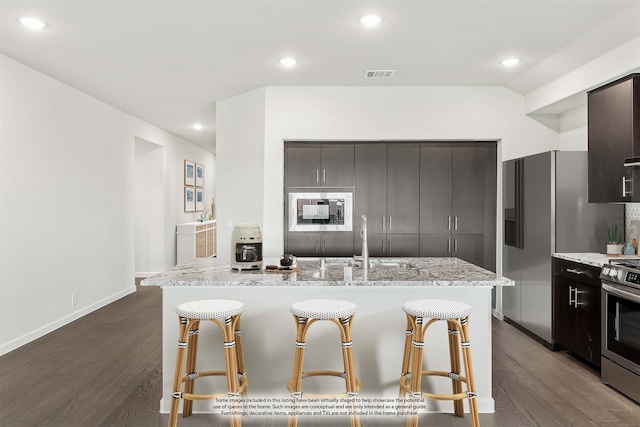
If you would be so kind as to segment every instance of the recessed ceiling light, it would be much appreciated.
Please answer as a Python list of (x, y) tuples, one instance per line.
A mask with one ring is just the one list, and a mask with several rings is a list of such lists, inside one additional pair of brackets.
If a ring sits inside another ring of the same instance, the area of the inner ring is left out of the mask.
[(297, 60), (294, 58), (290, 57), (280, 58), (279, 62), (282, 66), (286, 68), (290, 68), (294, 67), (297, 63)]
[(195, 123), (194, 125), (193, 123), (193, 129), (198, 131), (203, 129), (203, 125), (199, 123)]
[(19, 17), (18, 20), (25, 28), (35, 31), (40, 30), (46, 27), (46, 23), (36, 18), (24, 16), (25, 17)]
[(382, 22), (383, 18), (381, 15), (375, 14), (367, 14), (367, 15), (360, 16), (359, 21), (363, 26), (368, 27), (374, 27), (378, 25)]
[(508, 67), (513, 66), (521, 62), (521, 58), (513, 57), (512, 58), (508, 58), (504, 59), (501, 61), (500, 62), (503, 66), (507, 66)]

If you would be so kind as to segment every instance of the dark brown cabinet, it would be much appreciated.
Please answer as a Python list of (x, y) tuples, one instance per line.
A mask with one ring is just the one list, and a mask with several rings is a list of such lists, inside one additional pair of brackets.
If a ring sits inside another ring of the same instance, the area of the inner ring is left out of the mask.
[(286, 146), (285, 154), (286, 158), (286, 187), (354, 187), (354, 143), (323, 143), (289, 142)]
[(399, 143), (356, 143), (355, 152), (355, 183), (354, 227), (356, 231), (355, 248), (357, 253), (361, 253), (362, 241), (359, 234), (362, 215), (366, 215), (368, 224), (368, 248), (371, 256), (399, 256), (414, 257), (419, 255), (419, 227), (420, 209), (419, 200), (420, 194), (418, 177), (420, 164), (419, 159), (420, 143)]
[(553, 258), (553, 339), (556, 345), (573, 353), (600, 368), (601, 344), (601, 317), (601, 287), (599, 279), (600, 268), (570, 261)]
[(420, 162), (420, 256), (454, 256), (495, 272), (495, 262), (496, 148), (495, 143), (469, 142), (471, 143), (421, 143)]
[(328, 232), (322, 233), (300, 232), (291, 232), (287, 234), (287, 243), (286, 247), (287, 253), (300, 257), (309, 256), (315, 257), (318, 256), (341, 256), (350, 257), (354, 255), (354, 232), (338, 232), (334, 233)]
[(640, 74), (632, 74), (588, 93), (588, 124), (589, 202), (609, 203), (614, 202), (640, 202), (640, 170), (638, 166), (624, 167), (624, 159), (640, 156)]

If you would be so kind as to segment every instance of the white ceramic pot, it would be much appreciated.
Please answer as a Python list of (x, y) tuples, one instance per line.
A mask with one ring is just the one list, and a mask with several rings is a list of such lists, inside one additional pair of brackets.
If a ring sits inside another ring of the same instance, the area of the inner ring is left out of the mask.
[(607, 244), (607, 255), (612, 256), (617, 256), (621, 255), (623, 246), (622, 244)]

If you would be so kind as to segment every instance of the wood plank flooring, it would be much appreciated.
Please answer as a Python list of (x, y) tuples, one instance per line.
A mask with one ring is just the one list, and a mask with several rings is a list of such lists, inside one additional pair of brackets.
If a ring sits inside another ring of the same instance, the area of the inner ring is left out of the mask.
[[(158, 413), (161, 393), (161, 289), (140, 287), (137, 292), (1, 357), (0, 362), (0, 427), (76, 427), (109, 426), (154, 427), (167, 425), (168, 415)], [(480, 414), (482, 427), (575, 426), (640, 427), (640, 406), (600, 383), (598, 373), (564, 352), (551, 352), (507, 323), (493, 320), (493, 390), (496, 407), (495, 414)], [(446, 414), (424, 414), (420, 420), (420, 426), (438, 426), (445, 427), (469, 426), (469, 419)], [(178, 422), (179, 427), (229, 426), (226, 417), (207, 414), (196, 414)], [(300, 419), (300, 427), (349, 426), (348, 420), (336, 417)], [(267, 427), (286, 426), (286, 419), (279, 417), (261, 418), (247, 417), (242, 420), (245, 427)], [(361, 420), (364, 427), (399, 427), (404, 425), (404, 418), (366, 417)]]

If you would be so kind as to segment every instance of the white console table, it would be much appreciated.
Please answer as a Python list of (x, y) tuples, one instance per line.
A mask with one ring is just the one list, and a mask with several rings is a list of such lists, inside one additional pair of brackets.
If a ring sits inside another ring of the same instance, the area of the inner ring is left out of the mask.
[(202, 222), (198, 221), (180, 224), (177, 225), (177, 264), (197, 258), (210, 258), (216, 256), (217, 252), (216, 245), (216, 220)]

